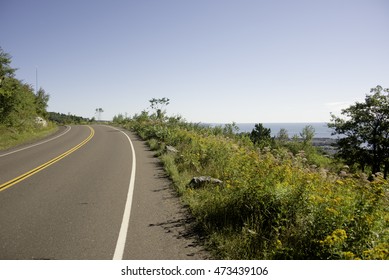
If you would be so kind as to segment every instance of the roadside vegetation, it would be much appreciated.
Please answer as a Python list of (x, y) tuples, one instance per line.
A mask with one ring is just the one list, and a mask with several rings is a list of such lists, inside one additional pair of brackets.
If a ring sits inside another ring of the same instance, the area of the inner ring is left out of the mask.
[(48, 114), (46, 110), (48, 104), (49, 96), (41, 87), (35, 94), (31, 86), (15, 78), (15, 69), (10, 66), (11, 62), (11, 56), (4, 52), (0, 47), (0, 149), (5, 149), (20, 144), (42, 138), (58, 129), (53, 123), (47, 122)]
[(49, 112), (48, 115), (48, 117), (49, 121), (53, 122), (59, 125), (81, 124), (88, 124), (95, 121), (94, 119), (90, 120), (89, 118), (83, 118), (83, 117), (70, 114), (66, 114), (53, 112)]
[(90, 123), (90, 120), (77, 116), (69, 114), (63, 114), (51, 112), (47, 112), (48, 103), (50, 96), (41, 87), (36, 93), (31, 85), (27, 84), (22, 81), (15, 78), (15, 73), (17, 69), (11, 67), (11, 56), (0, 48), (0, 150), (2, 150), (39, 139), (43, 138), (57, 130), (57, 125), (80, 124)]
[[(305, 127), (299, 137), (289, 138), (286, 130), (281, 130), (277, 137), (271, 138), (270, 131), (261, 124), (256, 125), (251, 133), (239, 133), (235, 124), (230, 124), (223, 127), (211, 127), (185, 122), (180, 116), (168, 117), (163, 109), (168, 103), (168, 99), (150, 99), (152, 112), (145, 111), (130, 118), (119, 115), (114, 118), (114, 123), (134, 131), (142, 138), (146, 140), (162, 161), (177, 190), (207, 237), (207, 244), (216, 258), (227, 259), (389, 259), (389, 185), (383, 174), (366, 166), (362, 172), (359, 163), (341, 158), (343, 146), (339, 145), (340, 153), (334, 158), (313, 147), (311, 142), (314, 134), (312, 127)], [(194, 177), (207, 176), (221, 180), (221, 184), (206, 183), (197, 186), (190, 183)], [(333, 128), (340, 122), (340, 118), (334, 117)], [(359, 146), (369, 154), (369, 145)], [(385, 167), (386, 161), (382, 161), (380, 167)]]
[(57, 126), (51, 123), (44, 127), (37, 127), (34, 129), (25, 130), (21, 131), (14, 130), (8, 127), (0, 126), (0, 150), (4, 150), (19, 145), (24, 144), (38, 140), (43, 138), (57, 131)]

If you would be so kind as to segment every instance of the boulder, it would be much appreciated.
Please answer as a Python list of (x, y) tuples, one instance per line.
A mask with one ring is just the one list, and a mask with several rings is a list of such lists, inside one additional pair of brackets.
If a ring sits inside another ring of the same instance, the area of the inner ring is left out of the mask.
[(199, 188), (209, 184), (214, 185), (219, 185), (223, 184), (223, 181), (213, 178), (209, 176), (201, 176), (197, 177), (193, 177), (188, 186), (192, 188)]
[(46, 120), (40, 117), (36, 117), (35, 119), (35, 123), (40, 125), (44, 127), (48, 127), (46, 126), (48, 125)]
[(172, 146), (167, 145), (166, 147), (166, 151), (169, 152), (174, 153), (178, 153), (178, 150)]

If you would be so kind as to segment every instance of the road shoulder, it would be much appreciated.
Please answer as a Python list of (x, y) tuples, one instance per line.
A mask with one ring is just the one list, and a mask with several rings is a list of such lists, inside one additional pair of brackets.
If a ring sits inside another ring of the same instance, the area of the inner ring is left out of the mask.
[(67, 126), (56, 126), (51, 129), (41, 131), (36, 134), (32, 134), (27, 138), (22, 141), (15, 141), (14, 143), (5, 145), (0, 145), (0, 155), (11, 152), (15, 150), (24, 149), (29, 147), (51, 139), (52, 138), (54, 138), (64, 132), (67, 128)]
[(139, 137), (132, 133), (128, 133), (131, 138), (135, 148), (137, 160), (137, 170), (131, 215), (124, 258), (125, 259), (210, 259), (210, 254), (204, 248), (201, 238), (196, 230), (195, 223), (188, 210), (183, 205), (165, 172), (160, 161), (144, 142)]

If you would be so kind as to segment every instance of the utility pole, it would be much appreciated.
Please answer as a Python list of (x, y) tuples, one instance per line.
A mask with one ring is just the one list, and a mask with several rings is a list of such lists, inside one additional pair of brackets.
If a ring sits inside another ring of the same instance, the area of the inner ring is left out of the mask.
[(38, 67), (36, 67), (36, 83), (35, 88), (36, 86), (36, 94), (37, 96), (38, 88)]

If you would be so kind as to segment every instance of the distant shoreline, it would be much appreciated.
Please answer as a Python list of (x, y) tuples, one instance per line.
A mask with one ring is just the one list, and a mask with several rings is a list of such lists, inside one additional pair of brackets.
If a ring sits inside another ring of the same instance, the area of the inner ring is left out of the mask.
[(337, 138), (313, 138), (312, 141), (312, 145), (316, 147), (320, 147), (323, 151), (330, 155), (334, 155), (337, 151), (337, 148), (333, 145), (337, 142)]
[[(337, 137), (336, 135), (332, 135), (333, 130), (327, 127), (328, 122), (302, 122), (300, 123), (262, 123), (265, 128), (270, 128), (272, 137), (277, 136), (278, 133), (282, 128), (287, 130), (289, 137), (291, 138), (296, 134), (300, 139), (300, 134), (305, 126), (311, 125), (315, 130), (315, 134), (314, 138), (319, 139), (336, 139)], [(239, 129), (238, 133), (244, 133), (251, 132), (254, 128), (256, 123), (236, 123), (236, 125)], [(214, 127), (217, 126), (223, 126), (229, 123), (201, 123), (202, 125)]]

